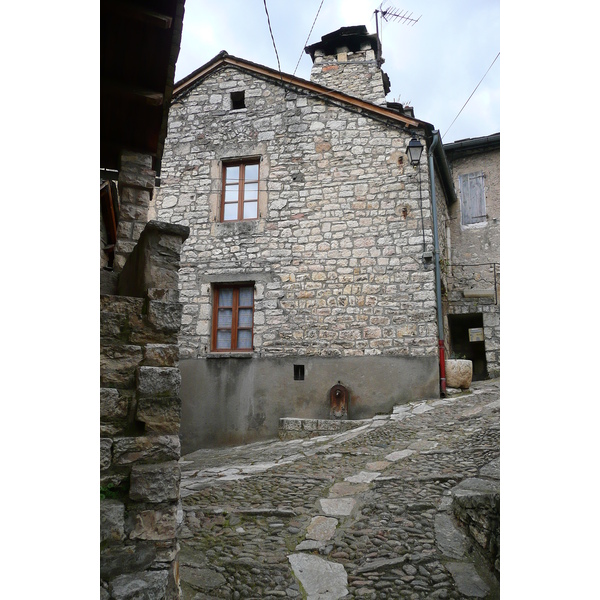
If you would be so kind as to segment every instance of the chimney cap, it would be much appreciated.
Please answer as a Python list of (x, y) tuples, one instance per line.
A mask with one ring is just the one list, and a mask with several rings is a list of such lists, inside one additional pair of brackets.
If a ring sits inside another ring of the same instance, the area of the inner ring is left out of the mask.
[(332, 55), (336, 53), (338, 48), (345, 46), (349, 51), (354, 52), (361, 49), (364, 43), (368, 43), (373, 50), (377, 51), (378, 47), (378, 39), (376, 34), (369, 34), (365, 25), (343, 27), (322, 37), (320, 42), (305, 47), (305, 52), (310, 55), (314, 63), (315, 51), (320, 50), (326, 55)]

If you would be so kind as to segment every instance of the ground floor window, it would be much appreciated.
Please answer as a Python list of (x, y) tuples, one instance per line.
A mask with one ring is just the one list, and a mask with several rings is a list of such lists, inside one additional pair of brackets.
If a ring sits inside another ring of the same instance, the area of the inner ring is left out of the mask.
[(222, 285), (214, 287), (212, 351), (252, 351), (253, 347), (254, 286), (249, 284), (241, 285)]

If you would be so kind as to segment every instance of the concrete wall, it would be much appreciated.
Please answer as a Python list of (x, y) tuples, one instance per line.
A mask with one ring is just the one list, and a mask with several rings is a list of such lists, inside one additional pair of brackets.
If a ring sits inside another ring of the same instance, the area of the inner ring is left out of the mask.
[[(329, 418), (329, 389), (340, 381), (350, 391), (349, 419), (370, 418), (376, 414), (389, 412), (395, 404), (406, 402), (420, 398), (434, 397), (439, 393), (437, 357), (418, 358), (386, 357), (373, 357), (322, 358), (316, 357), (244, 358), (213, 358), (182, 360), (180, 364), (182, 379), (181, 393), (182, 403), (181, 439), (183, 454), (204, 447), (243, 443), (277, 437), (279, 417)], [(301, 381), (294, 380), (294, 365), (303, 365), (305, 378)]]

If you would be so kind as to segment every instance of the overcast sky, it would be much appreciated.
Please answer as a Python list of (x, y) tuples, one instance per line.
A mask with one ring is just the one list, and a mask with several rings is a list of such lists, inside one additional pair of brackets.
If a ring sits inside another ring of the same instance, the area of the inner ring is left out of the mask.
[[(376, 32), (374, 11), (382, 6), (420, 19), (413, 25), (395, 21), (383, 22), (380, 33), (385, 61), (383, 68), (390, 78), (391, 88), (387, 101), (396, 101), (413, 106), (416, 117), (430, 123), (439, 130), (445, 143), (461, 139), (492, 134), (500, 131), (500, 57), (494, 62), (500, 50), (500, 0), (394, 0), (390, 2), (378, 0), (265, 0), (282, 71), (310, 80), (311, 59), (303, 50), (304, 46), (320, 41), (321, 37), (344, 26), (365, 25), (370, 33)], [(269, 29), (264, 0), (186, 0), (182, 39), (175, 80), (179, 80), (207, 62), (222, 50), (241, 58), (277, 69), (277, 58)], [(309, 40), (306, 41), (320, 6), (320, 11)], [(463, 107), (485, 74), (485, 77), (467, 104)]]

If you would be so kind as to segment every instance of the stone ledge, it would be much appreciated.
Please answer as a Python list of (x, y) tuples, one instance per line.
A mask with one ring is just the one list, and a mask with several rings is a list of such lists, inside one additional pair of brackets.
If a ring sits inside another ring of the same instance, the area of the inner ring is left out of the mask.
[(325, 419), (303, 418), (280, 418), (279, 423), (279, 436), (280, 440), (300, 439), (345, 432), (364, 425), (370, 423), (372, 420), (341, 420)]

